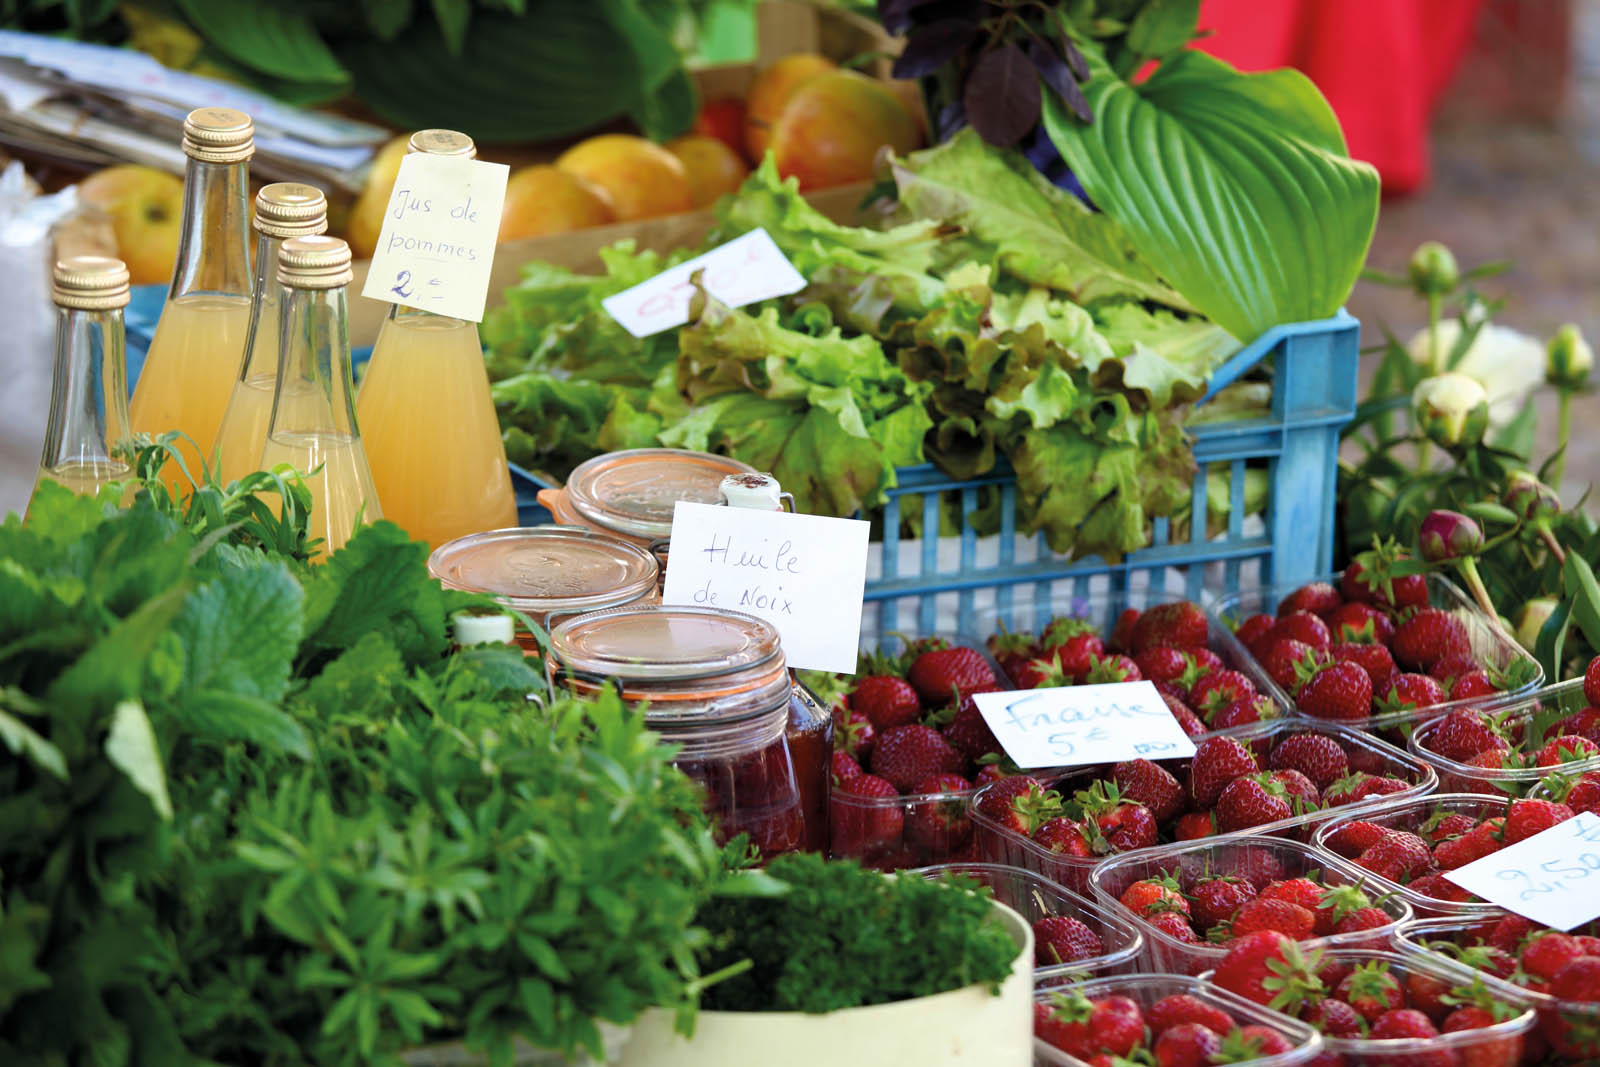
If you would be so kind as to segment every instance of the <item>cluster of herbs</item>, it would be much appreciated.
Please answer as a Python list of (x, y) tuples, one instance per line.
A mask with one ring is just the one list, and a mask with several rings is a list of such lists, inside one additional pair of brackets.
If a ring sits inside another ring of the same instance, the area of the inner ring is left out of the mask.
[[(1390, 334), (1373, 353), (1377, 361), (1368, 394), (1344, 432), (1345, 458), (1340, 465), (1338, 529), (1345, 554), (1394, 578), (1432, 568), (1453, 571), (1491, 617), (1497, 616), (1537, 658), (1552, 682), (1580, 671), (1600, 645), (1600, 588), (1591, 566), (1600, 556), (1600, 525), (1584, 507), (1589, 494), (1565, 507), (1556, 488), (1563, 480), (1573, 397), (1590, 389), (1593, 354), (1575, 326), (1564, 326), (1547, 341), (1542, 356), (1533, 340), (1509, 338), (1491, 320), (1500, 305), (1481, 296), (1472, 284), (1505, 268), (1499, 263), (1462, 271), (1447, 248), (1430, 241), (1417, 249), (1404, 275), (1370, 271), (1373, 280), (1414, 290), (1427, 306), (1428, 326), (1407, 344)], [(1554, 451), (1534, 466), (1540, 385), (1557, 394), (1558, 436)]]
[(893, 72), (921, 82), (938, 138), (947, 138), (967, 124), (994, 147), (1019, 147), (1043, 173), (1116, 221), (1120, 239), (1142, 256), (1189, 304), (1238, 337), (1251, 340), (1275, 324), (1330, 317), (1345, 300), (1359, 273), (1376, 223), (1379, 183), (1375, 169), (1350, 160), (1337, 119), (1312, 82), (1291, 69), (1248, 75), (1187, 46), (1197, 35), (1200, 0), (878, 0), (879, 15), (886, 28), (907, 38)]
[[(664, 257), (623, 244), (603, 251), (604, 275), (583, 275), (547, 264), (531, 264), (484, 326), (507, 453), (514, 462), (561, 479), (575, 462), (602, 451), (661, 445), (727, 453), (777, 476), (802, 511), (843, 516), (880, 507), (900, 468), (930, 459), (956, 478), (974, 478), (1009, 466), (1016, 472), (1023, 528), (1044, 531), (1055, 551), (1114, 558), (1146, 545), (1156, 517), (1186, 523), (1195, 465), (1184, 425), (1214, 371), (1240, 347), (1236, 338), (1192, 310), (1121, 238), (1116, 224), (1048, 183), (1018, 155), (995, 151), (967, 130), (950, 142), (892, 162), (898, 213), (886, 229), (846, 226), (824, 217), (767, 163), (717, 207), (718, 224), (702, 247), (712, 247), (760, 226), (809, 282), (795, 295), (735, 310), (700, 292), (686, 326), (641, 339), (630, 336), (603, 308), (603, 300), (696, 253), (688, 248)], [(1226, 480), (1210, 503), (1227, 513)]]
[(781, 883), (773, 891), (743, 892), (738, 884), (753, 875), (735, 876), (701, 911), (697, 920), (710, 938), (700, 957), (703, 971), (748, 965), (706, 989), (701, 1005), (712, 1010), (824, 1012), (926, 996), (982, 983), (995, 992), (1010, 973), (1020, 948), (1000, 922), (987, 890), (974, 880), (951, 876), (938, 883), (914, 876), (892, 878), (849, 862), (831, 862), (813, 854), (790, 854), (776, 858), (760, 877)]
[[(602, 1053), (596, 1019), (626, 1024), (652, 1004), (692, 1009), (700, 934), (692, 918), (726, 865), (704, 820), (699, 794), (636, 712), (610, 697), (587, 703), (545, 695), (543, 677), (513, 648), (451, 649), (446, 624), (452, 611), (487, 607), (481, 598), (445, 590), (426, 573), (426, 548), (387, 522), (364, 528), (324, 564), (307, 564), (303, 485), (256, 475), (226, 488), (208, 477), (180, 502), (157, 482), (143, 482), (131, 507), (119, 510), (120, 485), (91, 500), (46, 483), (34, 498), (26, 527), (12, 517), (0, 529), (0, 828), (0, 943), (0, 1058), (6, 1062), (391, 1064), (404, 1046), (459, 1040), (509, 1064), (516, 1035), (537, 1047)], [(274, 515), (246, 490), (271, 486), (287, 503)], [(139, 457), (153, 471), (166, 456), (157, 446)]]

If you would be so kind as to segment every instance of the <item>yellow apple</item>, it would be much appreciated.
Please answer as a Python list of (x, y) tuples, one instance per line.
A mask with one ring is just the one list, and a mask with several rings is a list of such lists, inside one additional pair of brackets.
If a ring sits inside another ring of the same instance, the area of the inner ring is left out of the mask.
[(349, 214), (346, 236), (353, 255), (359, 259), (370, 259), (380, 236), (384, 216), (401, 163), (407, 150), (410, 135), (401, 135), (388, 142), (375, 156), (363, 188)]
[(170, 282), (178, 249), (182, 219), (183, 181), (174, 175), (142, 165), (120, 164), (98, 171), (79, 184), (79, 200), (102, 210), (110, 217), (118, 248), (118, 256), (127, 264), (131, 284), (138, 285)]
[(507, 184), (498, 238), (502, 242), (602, 225), (615, 221), (616, 216), (608, 194), (600, 187), (578, 176), (548, 164), (536, 164), (519, 169), (511, 174)]

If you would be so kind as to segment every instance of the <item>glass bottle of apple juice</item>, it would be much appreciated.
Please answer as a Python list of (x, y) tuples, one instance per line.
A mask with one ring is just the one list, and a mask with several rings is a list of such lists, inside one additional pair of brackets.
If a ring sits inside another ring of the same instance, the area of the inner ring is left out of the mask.
[[(253, 153), (253, 124), (246, 114), (232, 109), (207, 107), (191, 111), (184, 122), (183, 149), (188, 158), (180, 239), (172, 283), (131, 402), (130, 411), (134, 431), (158, 435), (176, 429), (188, 437), (177, 445), (193, 479), (200, 479), (202, 458), (208, 462), (242, 357), (250, 310), (248, 161)], [(175, 493), (187, 490), (188, 480), (171, 461), (162, 471), (162, 478)]]
[[(357, 413), (364, 430), (374, 478), (387, 517), (433, 548), (466, 534), (517, 526), (516, 505), (476, 324), (395, 304), (382, 325), (357, 398)], [(411, 136), (408, 152), (474, 157), (477, 151), (470, 137), (450, 130), (422, 130)]]
[(58, 310), (51, 403), (40, 469), (34, 486), (51, 479), (82, 495), (96, 494), (105, 484), (131, 476), (128, 462), (113, 456), (113, 448), (129, 436), (123, 311), (129, 300), (129, 273), (120, 259), (82, 255), (57, 262), (52, 275), (52, 298)]
[[(303, 474), (312, 496), (311, 536), (321, 541), (318, 557), (334, 552), (350, 538), (357, 526), (383, 517), (352, 404), (353, 383), (347, 321), (347, 287), (352, 279), (350, 250), (344, 241), (322, 235), (286, 239), (279, 250), (280, 345), (271, 417), (260, 464), (264, 470), (287, 463)], [(277, 493), (271, 494), (267, 505), (278, 508)]]
[[(221, 481), (226, 484), (258, 469), (267, 435), (276, 383), (279, 348), (280, 288), (277, 278), (280, 247), (287, 238), (323, 234), (327, 227), (327, 201), (319, 188), (297, 183), (275, 183), (262, 187), (255, 199), (254, 227), (257, 233), (253, 287), (245, 351), (217, 437), (216, 450)], [(293, 403), (298, 397), (289, 393), (282, 402)]]

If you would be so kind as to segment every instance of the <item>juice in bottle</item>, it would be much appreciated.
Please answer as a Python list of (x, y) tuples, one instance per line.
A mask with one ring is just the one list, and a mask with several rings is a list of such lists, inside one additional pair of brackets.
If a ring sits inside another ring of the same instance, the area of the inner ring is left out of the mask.
[[(134, 431), (156, 435), (177, 429), (193, 441), (179, 439), (178, 448), (194, 478), (200, 478), (200, 460), (210, 461), (217, 434), (242, 359), (250, 311), (251, 278), (248, 241), (248, 161), (253, 151), (253, 125), (246, 114), (227, 108), (199, 108), (189, 114), (184, 125), (183, 150), (188, 157), (181, 236), (173, 280), (129, 408)], [(186, 492), (189, 483), (175, 463), (169, 462), (161, 476), (174, 492)]]
[(79, 494), (95, 494), (108, 482), (130, 477), (129, 463), (112, 455), (114, 447), (129, 436), (123, 310), (129, 300), (129, 272), (119, 259), (82, 255), (57, 262), (52, 274), (52, 299), (58, 308), (51, 404), (41, 463), (34, 489), (48, 478)]
[[(237, 373), (217, 437), (216, 448), (221, 481), (226, 484), (258, 469), (266, 440), (277, 377), (280, 305), (277, 275), (280, 247), (287, 238), (320, 234), (326, 231), (327, 203), (321, 190), (300, 183), (276, 183), (264, 186), (256, 196), (254, 224), (257, 234), (253, 291), (244, 357)], [(307, 394), (292, 388), (285, 395), (285, 403)]]
[[(516, 507), (476, 323), (395, 305), (383, 324), (357, 398), (357, 411), (377, 488), (387, 517), (433, 548), (466, 534), (517, 526)], [(452, 130), (425, 130), (413, 134), (408, 151), (467, 156), (476, 154), (471, 139)]]
[(351, 359), (347, 328), (346, 288), (352, 277), (349, 248), (343, 240), (321, 236), (288, 238), (279, 250), (280, 348), (272, 413), (261, 459), (263, 469), (287, 463), (303, 474), (312, 497), (311, 536), (321, 541), (318, 557), (337, 551), (360, 525), (382, 518), (379, 500), (366, 459), (352, 403)]

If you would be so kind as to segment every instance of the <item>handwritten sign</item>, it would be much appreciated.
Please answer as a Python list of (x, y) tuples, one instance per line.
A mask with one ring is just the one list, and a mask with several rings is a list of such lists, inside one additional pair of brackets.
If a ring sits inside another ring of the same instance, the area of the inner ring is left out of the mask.
[(702, 282), (708, 293), (731, 308), (799, 291), (807, 280), (794, 268), (764, 229), (757, 228), (704, 254), (683, 263), (602, 301), (603, 308), (635, 337), (644, 337), (688, 322), (693, 286), (690, 279), (697, 270), (704, 270)]
[(790, 667), (847, 672), (855, 671), (867, 558), (869, 524), (865, 521), (720, 506), (678, 501), (675, 506), (663, 603), (670, 605), (698, 605), (749, 613), (773, 623), (779, 631), (786, 659)]
[(459, 319), (482, 321), (509, 170), (506, 165), (468, 159), (415, 153), (403, 157), (362, 295)]
[(1143, 758), (1155, 760), (1193, 756), (1195, 748), (1152, 683), (1142, 681), (975, 694), (974, 702), (1007, 754), (1021, 768), (1069, 766)]
[(1452, 871), (1443, 872), (1445, 878), (1496, 905), (1564, 932), (1600, 916), (1600, 815), (1584, 811), (1576, 817)]

